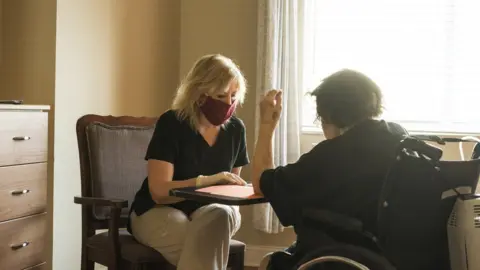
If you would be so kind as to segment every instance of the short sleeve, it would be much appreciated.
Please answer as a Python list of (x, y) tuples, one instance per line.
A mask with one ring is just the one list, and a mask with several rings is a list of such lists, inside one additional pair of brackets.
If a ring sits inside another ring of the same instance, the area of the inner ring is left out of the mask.
[(320, 191), (323, 179), (321, 165), (323, 160), (322, 155), (324, 156), (322, 149), (317, 148), (301, 156), (297, 162), (264, 171), (261, 176), (260, 181), (260, 189), (271, 205), (283, 226), (288, 226), (295, 225), (296, 221), (300, 220), (301, 216), (301, 210), (305, 204), (306, 199), (312, 190)]
[(173, 164), (175, 161), (178, 154), (178, 141), (175, 130), (179, 129), (178, 128), (178, 121), (173, 113), (169, 111), (163, 114), (158, 120), (156, 124), (155, 129), (148, 147), (147, 152), (145, 158), (147, 160), (152, 159), (165, 161)]
[(233, 167), (235, 168), (244, 166), (250, 163), (250, 162), (247, 150), (247, 149), (246, 129), (244, 125), (240, 120), (241, 131), (240, 132), (238, 153)]

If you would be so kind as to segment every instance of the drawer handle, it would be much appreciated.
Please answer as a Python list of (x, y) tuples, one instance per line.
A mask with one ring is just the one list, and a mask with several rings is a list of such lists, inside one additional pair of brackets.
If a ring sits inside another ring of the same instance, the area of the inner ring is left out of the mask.
[(29, 193), (30, 191), (29, 189), (25, 189), (23, 190), (16, 190), (11, 192), (11, 195), (16, 196), (18, 196)]
[(24, 242), (20, 244), (12, 245), (11, 244), (11, 249), (13, 250), (17, 250), (25, 247), (29, 245), (31, 243), (27, 241)]
[(17, 136), (12, 138), (14, 139), (12, 140), (17, 141), (24, 141), (29, 140), (32, 138), (28, 136)]

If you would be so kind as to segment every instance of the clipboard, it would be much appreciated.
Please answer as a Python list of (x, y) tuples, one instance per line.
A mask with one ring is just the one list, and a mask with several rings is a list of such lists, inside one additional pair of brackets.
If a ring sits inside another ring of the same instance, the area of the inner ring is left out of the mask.
[(202, 188), (182, 188), (170, 190), (170, 195), (173, 196), (195, 201), (206, 203), (216, 203), (228, 205), (250, 205), (269, 202), (264, 197), (254, 194), (253, 187), (250, 185), (245, 186), (233, 185), (216, 185)]

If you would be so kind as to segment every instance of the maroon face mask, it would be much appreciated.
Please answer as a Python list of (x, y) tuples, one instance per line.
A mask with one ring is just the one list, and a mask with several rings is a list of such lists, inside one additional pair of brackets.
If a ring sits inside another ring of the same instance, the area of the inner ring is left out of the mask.
[(212, 125), (218, 126), (226, 122), (233, 114), (236, 108), (236, 102), (234, 102), (230, 105), (220, 100), (215, 99), (209, 96), (208, 96), (205, 101), (200, 107), (200, 109), (207, 119)]

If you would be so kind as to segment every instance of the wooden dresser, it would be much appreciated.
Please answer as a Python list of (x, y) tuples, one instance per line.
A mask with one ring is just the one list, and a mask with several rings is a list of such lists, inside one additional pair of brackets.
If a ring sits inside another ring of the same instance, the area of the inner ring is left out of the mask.
[(47, 240), (47, 176), (48, 130), (48, 114), (49, 106), (13, 105), (0, 105), (0, 270), (20, 270), (25, 269), (46, 270)]

